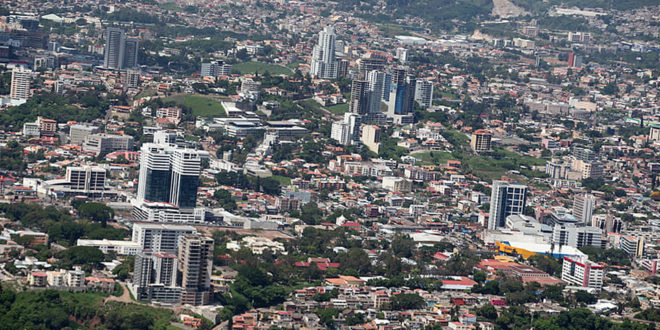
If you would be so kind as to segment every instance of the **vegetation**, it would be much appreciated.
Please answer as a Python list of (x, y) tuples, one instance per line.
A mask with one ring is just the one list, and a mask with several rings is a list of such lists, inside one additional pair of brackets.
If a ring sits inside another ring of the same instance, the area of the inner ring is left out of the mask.
[(244, 62), (232, 66), (232, 71), (241, 74), (253, 74), (258, 73), (262, 74), (266, 72), (272, 75), (279, 75), (283, 74), (288, 75), (294, 72), (289, 68), (284, 66), (259, 62)]
[(165, 102), (173, 101), (177, 105), (190, 109), (190, 113), (192, 116), (211, 117), (225, 117), (226, 113), (221, 103), (207, 96), (178, 94), (165, 98)]

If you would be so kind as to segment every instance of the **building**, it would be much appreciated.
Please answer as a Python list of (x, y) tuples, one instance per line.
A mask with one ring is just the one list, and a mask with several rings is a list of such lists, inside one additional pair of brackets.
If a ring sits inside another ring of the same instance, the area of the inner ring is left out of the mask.
[(181, 288), (177, 286), (178, 270), (178, 259), (176, 255), (165, 252), (155, 252), (151, 250), (144, 250), (135, 256), (134, 270), (132, 286), (136, 299), (146, 301), (154, 301), (164, 303), (179, 303), (181, 296)]
[(151, 250), (172, 253), (176, 253), (178, 249), (178, 242), (180, 237), (186, 234), (191, 234), (198, 233), (194, 227), (186, 225), (163, 224), (149, 223), (138, 223), (133, 224), (131, 241), (138, 244), (142, 250)]
[(35, 57), (33, 67), (35, 70), (39, 68), (52, 69), (56, 68), (56, 60), (55, 56), (51, 55), (39, 55)]
[(335, 46), (336, 36), (333, 27), (327, 25), (319, 34), (318, 44), (314, 46), (311, 61), (311, 74), (313, 78), (332, 79), (337, 78), (338, 72), (338, 62), (335, 57)]
[(604, 173), (604, 168), (603, 164), (597, 161), (589, 161), (577, 160), (572, 163), (572, 168), (580, 173), (582, 179), (591, 178), (595, 179), (603, 177)]
[(408, 53), (409, 55), (408, 49), (401, 47), (400, 47), (396, 49), (396, 51), (395, 55), (401, 64), (405, 64), (407, 62), (408, 58)]
[(527, 187), (523, 185), (511, 183), (504, 181), (493, 181), (490, 202), (490, 208), (488, 224), (488, 230), (494, 230), (505, 226), (506, 218), (511, 215), (518, 214), (523, 214), (526, 204), (526, 199)]
[(100, 192), (105, 191), (105, 186), (106, 170), (100, 167), (92, 166), (81, 166), (77, 167), (67, 167), (65, 178), (69, 185), (69, 189), (83, 193)]
[(119, 28), (107, 27), (105, 35), (104, 62), (104, 68), (111, 69), (121, 69), (123, 61), (124, 47), (124, 43), (125, 39), (124, 30)]
[(132, 136), (101, 133), (92, 134), (85, 137), (82, 147), (83, 151), (93, 153), (97, 155), (105, 154), (116, 151), (122, 151), (131, 150), (134, 145), (134, 139)]
[(645, 259), (641, 261), (641, 266), (649, 271), (650, 275), (654, 275), (660, 271), (660, 259)]
[(370, 97), (369, 98), (369, 109), (368, 113), (373, 114), (381, 113), (381, 108), (382, 102), (386, 93), (389, 100), (389, 88), (391, 77), (388, 73), (376, 70), (372, 70), (366, 73), (366, 78), (369, 84)]
[(589, 226), (576, 226), (572, 224), (557, 224), (553, 226), (552, 243), (559, 246), (570, 246), (578, 249), (584, 246), (593, 246), (601, 248), (605, 248), (606, 243), (606, 239), (604, 239), (603, 232), (600, 228)]
[(39, 125), (35, 122), (25, 122), (23, 126), (23, 135), (27, 137), (31, 137), (34, 136), (38, 137), (40, 136), (40, 132)]
[(79, 246), (86, 246), (98, 248), (100, 250), (105, 254), (112, 252), (113, 253), (119, 256), (125, 256), (136, 255), (142, 250), (142, 246), (136, 242), (131, 241), (115, 240), (99, 239), (101, 240), (83, 239), (78, 239), (76, 245)]
[(138, 66), (139, 40), (135, 38), (126, 38), (123, 28), (107, 27), (105, 35), (104, 60), (103, 67), (107, 69), (131, 69)]
[(370, 99), (371, 93), (369, 87), (369, 82), (365, 80), (353, 80), (351, 90), (351, 97), (349, 103), (349, 112), (361, 115), (370, 113)]
[(212, 293), (210, 280), (213, 266), (213, 260), (214, 242), (212, 238), (202, 236), (193, 234), (187, 234), (180, 237), (177, 256), (178, 256), (178, 268), (180, 275), (180, 284), (182, 289), (181, 296), (181, 304), (200, 305), (206, 305), (211, 301)]
[(232, 68), (232, 64), (226, 64), (222, 61), (213, 61), (215, 62), (201, 63), (201, 77), (208, 77), (227, 76), (231, 75)]
[(356, 144), (359, 140), (360, 119), (358, 115), (353, 113), (345, 113), (343, 120), (336, 122), (332, 123), (331, 134), (331, 138), (343, 145), (352, 145)]
[(379, 152), (380, 141), (381, 137), (381, 131), (380, 127), (373, 125), (367, 125), (363, 127), (362, 132), (361, 140), (364, 145), (368, 147), (370, 151), (377, 153)]
[(428, 108), (432, 106), (433, 94), (433, 82), (426, 80), (417, 80), (415, 87), (415, 100), (420, 106), (424, 108)]
[(595, 204), (595, 197), (590, 194), (576, 194), (574, 198), (573, 208), (572, 213), (575, 218), (581, 223), (588, 224), (592, 223), (591, 219), (592, 217)]
[(471, 145), (472, 149), (476, 152), (483, 152), (491, 150), (491, 146), (492, 134), (484, 129), (479, 129), (472, 134), (471, 139)]
[(78, 145), (82, 145), (86, 137), (99, 132), (99, 128), (95, 126), (85, 125), (79, 124), (75, 124), (69, 127), (69, 133), (70, 143)]
[(27, 100), (30, 96), (30, 89), (31, 71), (21, 66), (17, 66), (12, 70), (11, 85), (10, 91), (9, 98), (14, 99), (22, 99)]
[(125, 88), (135, 88), (139, 87), (141, 74), (139, 70), (136, 70), (130, 69), (126, 71), (124, 86), (125, 84)]
[(641, 236), (637, 237), (625, 235), (621, 235), (620, 240), (620, 248), (628, 254), (632, 258), (639, 258), (643, 257), (644, 253), (645, 243), (644, 237)]
[(39, 115), (36, 122), (39, 127), (40, 135), (43, 136), (54, 136), (57, 128), (57, 122), (54, 120), (50, 119), (46, 119), (40, 116)]
[(412, 181), (404, 178), (398, 177), (394, 177), (391, 176), (387, 177), (383, 177), (382, 182), (382, 188), (390, 191), (397, 192), (410, 192), (412, 189)]
[(564, 257), (563, 260), (561, 279), (565, 282), (584, 288), (592, 288), (598, 290), (602, 289), (604, 266), (598, 264), (590, 261), (585, 257)]
[(649, 138), (649, 140), (653, 142), (660, 143), (660, 126), (652, 125), (650, 125)]
[(577, 160), (581, 160), (586, 162), (590, 162), (595, 160), (596, 156), (594, 151), (593, 150), (580, 147), (574, 147), (572, 150), (572, 154), (575, 158)]
[(414, 103), (416, 79), (408, 75), (406, 68), (397, 68), (393, 73), (389, 91), (388, 113), (388, 117), (403, 116), (407, 115), (413, 112), (414, 108)]

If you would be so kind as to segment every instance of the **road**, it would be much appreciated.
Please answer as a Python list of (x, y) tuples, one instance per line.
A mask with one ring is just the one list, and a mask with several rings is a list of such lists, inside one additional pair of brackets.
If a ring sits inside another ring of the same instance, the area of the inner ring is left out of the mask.
[(126, 303), (130, 303), (134, 301), (131, 298), (130, 293), (124, 282), (119, 282), (123, 290), (123, 294), (119, 297), (117, 297), (113, 295), (110, 296), (105, 299), (104, 303), (106, 303), (110, 301), (117, 301)]

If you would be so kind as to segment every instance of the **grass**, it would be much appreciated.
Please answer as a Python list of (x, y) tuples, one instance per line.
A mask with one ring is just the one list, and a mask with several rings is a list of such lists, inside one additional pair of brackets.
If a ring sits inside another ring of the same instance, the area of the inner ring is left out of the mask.
[(174, 101), (179, 105), (189, 107), (192, 111), (192, 115), (204, 117), (225, 117), (226, 113), (221, 103), (209, 97), (200, 95), (192, 95), (178, 94), (166, 98), (164, 101)]
[(274, 64), (263, 63), (259, 62), (244, 62), (232, 66), (232, 70), (237, 72), (241, 74), (253, 74), (257, 72), (261, 73), (268, 72), (272, 75), (276, 75), (285, 74), (287, 75), (292, 74), (292, 70), (288, 67)]
[(158, 7), (161, 9), (173, 11), (182, 11), (184, 10), (180, 7), (174, 2), (168, 2), (164, 3), (158, 4)]
[(449, 160), (453, 160), (454, 158), (451, 153), (447, 152), (435, 151), (428, 151), (426, 152), (416, 153), (410, 155), (416, 158), (421, 159), (423, 163), (427, 164), (440, 165), (444, 165)]
[(342, 104), (338, 104), (326, 107), (328, 110), (334, 114), (342, 114), (346, 113), (349, 109), (349, 105), (348, 103), (344, 103)]
[(287, 177), (276, 175), (272, 175), (271, 178), (278, 181), (283, 186), (287, 186), (291, 184), (291, 179)]

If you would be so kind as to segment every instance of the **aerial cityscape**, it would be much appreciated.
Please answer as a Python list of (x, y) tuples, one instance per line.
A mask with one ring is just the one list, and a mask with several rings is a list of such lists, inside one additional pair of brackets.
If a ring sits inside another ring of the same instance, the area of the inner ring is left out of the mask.
[(5, 0), (0, 3), (0, 329), (421, 329), (490, 330), (501, 329), (660, 329), (660, 217), (660, 0), (409, 0), (360, 1), (226, 0)]

